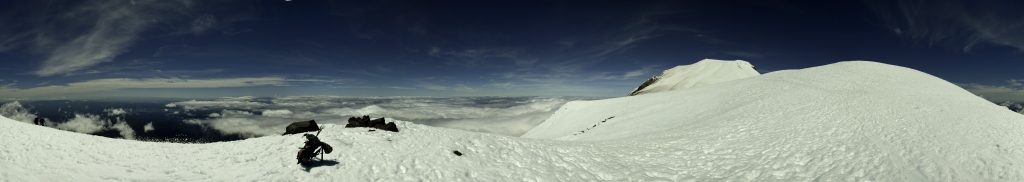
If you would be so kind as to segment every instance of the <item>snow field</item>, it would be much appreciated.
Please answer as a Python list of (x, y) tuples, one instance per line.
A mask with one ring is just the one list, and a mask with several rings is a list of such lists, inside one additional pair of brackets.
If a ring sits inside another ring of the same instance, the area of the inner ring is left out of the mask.
[(1024, 117), (991, 103), (941, 79), (911, 69), (871, 62), (856, 61), (839, 63), (800, 70), (778, 72), (688, 89), (595, 101), (577, 101), (566, 104), (549, 119), (521, 137), (575, 141), (621, 141), (627, 143), (679, 146), (665, 152), (675, 152), (683, 164), (677, 166), (681, 175), (691, 174), (700, 181), (718, 179), (764, 181), (768, 180), (795, 181), (822, 179), (849, 181), (877, 180), (890, 181), (1021, 181), (1024, 143)]
[[(339, 161), (337, 165), (314, 167), (308, 172), (294, 163), (293, 154), (303, 141), (296, 135), (284, 136), (272, 136), (240, 141), (205, 144), (154, 143), (112, 139), (68, 132), (55, 133), (45, 141), (21, 137), (7, 141), (4, 146), (23, 146), (5, 149), (5, 161), (10, 161), (2, 179), (17, 181), (105, 180), (208, 181), (292, 181), (380, 180), (389, 181), (401, 180), (456, 181), (502, 181), (511, 179), (529, 181), (558, 180), (623, 180), (630, 176), (672, 174), (672, 171), (644, 170), (640, 167), (629, 167), (637, 164), (630, 155), (610, 155), (600, 151), (631, 150), (636, 146), (606, 146), (608, 150), (602, 150), (602, 145), (540, 140), (528, 140), (423, 126), (402, 129), (408, 134), (419, 133), (414, 136), (401, 136), (404, 133), (370, 132), (366, 129), (345, 129), (329, 124), (321, 138), (336, 147), (335, 153), (325, 155), (328, 160)], [(18, 123), (19, 131), (46, 132), (46, 128)], [(458, 150), (466, 155), (457, 158), (450, 150)], [(12, 133), (12, 135), (29, 136), (29, 132)], [(40, 170), (61, 172), (51, 174), (39, 173)], [(470, 137), (480, 139), (459, 139)], [(652, 178), (631, 178), (635, 180)], [(328, 134), (339, 130), (338, 134)], [(638, 162), (658, 162), (652, 160)], [(66, 141), (54, 141), (62, 138)]]
[[(304, 139), (299, 135), (269, 136), (238, 141), (203, 144), (154, 143), (114, 139), (62, 131), (1, 118), (0, 148), (0, 181), (1024, 181), (1024, 117), (987, 101), (941, 79), (908, 68), (855, 60), (800, 70), (783, 71), (702, 86), (605, 100), (569, 102), (542, 123), (521, 138), (426, 126), (395, 120), (401, 132), (396, 133), (326, 124), (321, 140), (335, 147), (334, 153), (325, 155), (328, 162), (309, 168), (297, 165), (294, 156)], [(459, 150), (464, 156), (453, 155), (452, 150)]]
[[(298, 135), (260, 137), (240, 141), (200, 144), (159, 143), (114, 139), (63, 131), (2, 119), (0, 125), (13, 130), (2, 134), (4, 147), (0, 176), (5, 181), (411, 181), (576, 181), (580, 180), (599, 181), (646, 180), (647, 172), (635, 170), (641, 168), (621, 155), (602, 152), (621, 147), (590, 143), (527, 139), (433, 127), (398, 121), (402, 132), (371, 131), (367, 128), (346, 128), (329, 124), (320, 135), (321, 140), (335, 147), (335, 151), (324, 156), (329, 162), (308, 169), (295, 163), (294, 156), (304, 140)], [(670, 171), (649, 170), (657, 174), (670, 174)], [(460, 151), (464, 156), (453, 155), (454, 150)]]

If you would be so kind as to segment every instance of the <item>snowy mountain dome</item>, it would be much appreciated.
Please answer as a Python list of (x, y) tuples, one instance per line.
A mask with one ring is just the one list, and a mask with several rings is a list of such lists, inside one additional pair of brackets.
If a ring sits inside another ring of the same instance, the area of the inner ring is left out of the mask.
[[(602, 100), (568, 102), (544, 122), (520, 137), (514, 137), (434, 127), (395, 120), (401, 132), (370, 132), (364, 129), (327, 124), (319, 139), (334, 146), (334, 153), (325, 155), (326, 162), (310, 167), (295, 165), (295, 155), (304, 140), (296, 135), (259, 137), (238, 141), (203, 144), (157, 143), (107, 138), (63, 131), (4, 118), (0, 118), (0, 181), (1024, 181), (1024, 117), (976, 96), (945, 80), (908, 68), (866, 61), (850, 61), (803, 69), (777, 72), (696, 87)], [(728, 64), (703, 65), (725, 71)]]
[(749, 77), (760, 75), (750, 63), (742, 60), (729, 61), (710, 59), (705, 59), (693, 64), (687, 65), (682, 65), (666, 70), (660, 75), (656, 75), (645, 82), (629, 94), (629, 96), (690, 88)]

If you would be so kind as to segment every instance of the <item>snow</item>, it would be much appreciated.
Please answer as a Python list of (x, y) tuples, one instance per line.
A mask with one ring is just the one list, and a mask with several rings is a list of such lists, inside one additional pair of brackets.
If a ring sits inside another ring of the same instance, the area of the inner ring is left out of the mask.
[[(563, 152), (583, 154), (596, 152), (588, 151), (594, 144), (573, 143), (545, 140), (534, 140), (426, 126), (396, 121), (402, 131), (398, 133), (379, 131), (370, 132), (365, 128), (346, 128), (336, 125), (327, 125), (320, 138), (335, 147), (335, 152), (324, 156), (330, 161), (308, 169), (296, 164), (294, 157), (303, 140), (299, 135), (261, 137), (239, 141), (202, 144), (161, 143), (114, 139), (56, 130), (13, 121), (3, 118), (0, 125), (11, 131), (0, 134), (4, 148), (0, 150), (0, 179), (11, 181), (400, 181), (415, 180), (438, 181), (507, 181), (577, 180), (581, 179), (600, 180), (630, 179), (625, 176), (595, 173), (589, 169), (604, 169), (617, 166), (595, 165), (596, 161), (578, 163), (590, 160), (582, 155), (564, 155)], [(464, 156), (455, 156), (452, 150), (459, 150)], [(613, 160), (609, 164), (619, 163)]]
[(662, 74), (651, 79), (658, 79), (652, 84), (637, 91), (635, 90), (629, 95), (637, 95), (667, 91), (684, 89), (744, 78), (760, 75), (749, 62), (741, 60), (728, 61), (711, 59), (705, 59), (693, 64), (677, 66), (663, 72)]
[(653, 158), (681, 163), (670, 167), (681, 169), (677, 174), (702, 180), (717, 179), (798, 181), (820, 179), (851, 181), (873, 180), (892, 181), (1022, 181), (1024, 150), (1024, 117), (974, 95), (953, 84), (916, 70), (872, 62), (854, 61), (798, 70), (778, 72), (695, 88), (596, 101), (577, 101), (566, 104), (544, 123), (522, 136), (526, 138), (551, 139), (567, 141), (636, 143), (639, 151), (656, 150), (672, 153)]
[[(695, 87), (605, 100), (570, 102), (521, 138), (434, 127), (394, 120), (402, 132), (369, 131), (365, 128), (348, 128), (328, 123), (320, 136), (321, 140), (335, 147), (334, 153), (325, 155), (327, 162), (308, 168), (295, 164), (294, 156), (304, 140), (298, 135), (258, 137), (239, 141), (202, 144), (161, 143), (114, 139), (62, 131), (0, 117), (0, 145), (0, 181), (813, 181), (1024, 181), (1024, 116), (984, 100), (946, 81), (912, 69), (871, 62), (853, 61), (799, 70), (785, 71)], [(465, 154), (457, 157), (452, 150)]]

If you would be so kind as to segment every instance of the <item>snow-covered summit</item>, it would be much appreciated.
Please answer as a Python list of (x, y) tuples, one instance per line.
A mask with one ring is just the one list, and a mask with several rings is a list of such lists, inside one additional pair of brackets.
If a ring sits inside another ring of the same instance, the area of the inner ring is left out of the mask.
[(629, 96), (666, 91), (684, 89), (744, 78), (760, 75), (749, 62), (741, 60), (728, 61), (711, 59), (705, 59), (693, 64), (687, 65), (682, 65), (666, 70), (660, 75), (655, 76), (649, 79), (629, 94)]
[[(670, 149), (675, 155), (657, 159), (686, 163), (676, 166), (681, 176), (700, 176), (697, 181), (720, 179), (747, 181), (779, 180), (784, 181), (820, 180), (861, 181), (1024, 181), (1024, 117), (976, 96), (953, 84), (936, 77), (908, 68), (866, 61), (851, 61), (798, 70), (774, 72), (759, 76), (688, 89), (593, 101), (576, 101), (567, 103), (547, 120), (521, 137), (583, 142), (616, 143), (635, 143), (631, 147), (650, 149)], [(649, 153), (626, 155), (637, 159)]]

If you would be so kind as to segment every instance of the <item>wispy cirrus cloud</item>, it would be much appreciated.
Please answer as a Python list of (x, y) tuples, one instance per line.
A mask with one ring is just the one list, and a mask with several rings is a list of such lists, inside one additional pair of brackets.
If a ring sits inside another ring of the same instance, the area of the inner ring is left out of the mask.
[(196, 35), (200, 35), (202, 34), (209, 29), (210, 29), (215, 26), (216, 26), (217, 22), (216, 18), (212, 15), (208, 14), (205, 14), (200, 16), (194, 20), (192, 22), (191, 32)]
[(586, 52), (590, 53), (595, 57), (600, 57), (622, 53), (636, 46), (640, 41), (654, 38), (663, 35), (659, 32), (657, 32), (660, 28), (654, 20), (653, 21), (654, 16), (665, 14), (671, 14), (667, 12), (654, 12), (642, 14), (639, 19), (632, 23), (625, 26), (619, 31), (612, 32), (604, 42), (592, 47)]
[(866, 1), (884, 27), (888, 29), (897, 35), (915, 42), (923, 42), (930, 46), (941, 46), (961, 50), (966, 52), (977, 45), (988, 44), (1013, 47), (1024, 52), (1024, 34), (1019, 34), (1024, 31), (1024, 14), (1017, 10), (1019, 6), (996, 4), (992, 4), (992, 1), (970, 1), (960, 0), (938, 1), (904, 0), (894, 1)]
[(1022, 86), (1022, 82), (1024, 82), (1024, 79), (1009, 79), (1011, 80), (1006, 80), (1010, 85), (1011, 86)]
[(491, 63), (499, 61), (509, 61), (517, 65), (530, 65), (536, 63), (538, 59), (532, 56), (523, 49), (509, 48), (484, 48), (466, 49), (455, 51), (443, 51), (437, 47), (433, 47), (428, 53), (428, 55), (446, 59), (450, 61), (449, 64), (454, 64), (472, 67), (482, 65), (486, 63)]
[(516, 86), (517, 85), (511, 82), (497, 82), (499, 83), (494, 83), (486, 84), (486, 86), (501, 88), (512, 88)]
[[(69, 73), (91, 67), (103, 63), (112, 61), (117, 56), (127, 51), (128, 47), (134, 43), (140, 33), (146, 30), (154, 23), (180, 13), (191, 4), (186, 1), (169, 1), (147, 0), (125, 1), (105, 1), (96, 0), (73, 3), (67, 10), (60, 14), (30, 13), (30, 19), (39, 20), (25, 23), (25, 26), (34, 27), (4, 41), (3, 49), (11, 49), (18, 46), (31, 45), (34, 51), (45, 56), (40, 68), (32, 73), (38, 76), (50, 76)], [(65, 31), (68, 29), (84, 30), (82, 31)]]
[(592, 65), (603, 62), (610, 57), (624, 53), (638, 46), (642, 45), (645, 41), (655, 39), (667, 34), (680, 31), (694, 33), (700, 32), (691, 28), (686, 28), (676, 25), (668, 25), (658, 19), (668, 16), (678, 14), (678, 11), (666, 9), (660, 6), (652, 6), (640, 11), (628, 13), (621, 16), (612, 19), (618, 19), (617, 21), (601, 22), (603, 25), (593, 28), (601, 31), (590, 31), (582, 36), (578, 35), (569, 35), (565, 38), (555, 41), (555, 50), (559, 52), (567, 52), (570, 56), (562, 58), (564, 61), (543, 65), (552, 72), (571, 72), (580, 71)]
[(383, 88), (397, 89), (410, 90), (415, 89), (417, 88), (406, 87), (392, 86), (388, 86)]
[(433, 90), (447, 90), (450, 88), (448, 87), (432, 83), (424, 82), (419, 83), (417, 86), (428, 89)]
[(369, 71), (363, 70), (336, 70), (336, 71), (344, 73), (348, 73), (355, 74), (371, 76), (376, 77), (385, 77), (387, 76), (377, 75), (379, 74), (370, 73)]
[(761, 58), (766, 56), (763, 54), (753, 52), (739, 51), (723, 51), (722, 53), (729, 55), (745, 58)]
[(657, 69), (663, 65), (656, 64), (654, 65), (648, 65), (638, 69), (626, 72), (623, 76), (623, 79), (630, 79), (638, 77), (647, 75), (651, 73), (655, 73), (660, 70)]
[[(111, 62), (122, 62), (116, 58), (124, 53), (129, 52), (145, 32), (173, 32), (169, 35), (195, 34), (199, 35), (218, 27), (218, 18), (211, 14), (199, 13), (203, 6), (222, 2), (205, 1), (201, 2), (186, 0), (149, 0), (115, 1), (88, 0), (84, 1), (51, 2), (44, 1), (20, 3), (7, 14), (20, 18), (1, 20), (5, 27), (0, 29), (0, 52), (25, 49), (30, 53), (41, 55), (41, 59), (35, 64), (39, 67), (29, 73), (43, 77), (58, 75), (68, 76), (82, 74), (104, 73), (109, 67)], [(229, 18), (224, 21), (231, 22), (239, 18)], [(158, 50), (154, 57), (161, 55)]]
[(465, 85), (466, 84), (457, 84), (456, 86), (452, 88), (452, 90), (457, 91), (465, 91), (472, 92), (477, 90), (475, 89), (470, 87)]

